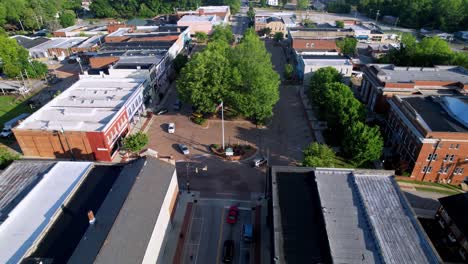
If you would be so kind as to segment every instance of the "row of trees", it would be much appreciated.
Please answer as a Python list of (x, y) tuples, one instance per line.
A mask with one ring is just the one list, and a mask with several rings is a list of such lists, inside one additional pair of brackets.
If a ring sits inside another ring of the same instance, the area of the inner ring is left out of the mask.
[(430, 67), (436, 65), (459, 65), (468, 68), (468, 54), (463, 52), (456, 52), (451, 49), (447, 42), (437, 37), (425, 38), (419, 42), (417, 42), (416, 38), (410, 34), (404, 34), (402, 37), (402, 41), (399, 50), (394, 49), (384, 57), (380, 59), (380, 63), (393, 63), (400, 66), (423, 66)]
[(468, 28), (468, 0), (462, 0), (395, 0), (391, 1), (373, 0), (347, 0), (352, 4), (357, 4), (359, 11), (365, 13), (369, 16), (375, 17), (377, 10), (379, 10), (381, 16), (388, 15), (399, 17), (399, 25), (413, 28), (430, 27), (439, 28), (443, 30), (451, 32)]
[(313, 102), (318, 108), (320, 117), (328, 121), (329, 128), (334, 137), (341, 139), (341, 144), (343, 148), (343, 154), (353, 162), (355, 166), (360, 166), (366, 163), (380, 158), (383, 146), (383, 140), (378, 127), (371, 127), (365, 124), (365, 111), (364, 107), (354, 96), (349, 87), (341, 83), (341, 75), (337, 70), (331, 67), (327, 67), (318, 70), (311, 78), (310, 91), (310, 97)]
[(218, 104), (223, 101), (226, 108), (248, 118), (260, 123), (272, 116), (272, 108), (279, 99), (279, 75), (272, 69), (271, 56), (267, 51), (263, 43), (252, 29), (247, 30), (240, 43), (234, 47), (230, 46), (234, 40), (231, 29), (227, 27), (217, 26), (206, 48), (202, 52), (196, 53), (183, 69), (177, 82), (177, 89), (182, 101), (190, 103), (201, 113), (214, 113)]
[[(11, 30), (16, 30), (20, 29), (29, 30), (33, 30), (40, 29), (45, 27), (54, 30), (61, 26), (68, 26), (74, 23), (75, 16), (75, 12), (81, 9), (81, 0), (0, 0), (0, 25), (6, 29)], [(59, 16), (59, 20), (57, 20), (57, 15)]]
[(4, 35), (0, 35), (0, 72), (11, 78), (20, 77), (18, 76), (26, 75), (31, 78), (44, 77), (48, 71), (47, 66), (43, 63), (34, 60), (30, 60), (28, 51), (22, 47), (17, 43), (15, 39), (11, 39)]
[(91, 10), (97, 17), (104, 18), (112, 17), (110, 18), (120, 17), (124, 18), (141, 17), (152, 17), (161, 14), (166, 14), (174, 12), (175, 9), (187, 10), (196, 8), (203, 5), (229, 5), (232, 13), (237, 13), (240, 9), (240, 0), (176, 0), (178, 1), (163, 0), (94, 0), (90, 7)]

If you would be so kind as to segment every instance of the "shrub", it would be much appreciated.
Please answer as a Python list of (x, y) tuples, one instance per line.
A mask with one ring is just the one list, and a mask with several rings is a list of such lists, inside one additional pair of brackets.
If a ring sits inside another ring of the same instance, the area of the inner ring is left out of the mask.
[(206, 123), (206, 119), (202, 117), (196, 116), (195, 115), (192, 119), (194, 123), (195, 123), (199, 125), (204, 125)]
[(123, 148), (126, 150), (133, 152), (137, 152), (142, 150), (144, 146), (148, 143), (148, 136), (142, 132), (138, 132), (138, 133), (130, 135), (123, 139)]
[(17, 160), (21, 157), (19, 155), (11, 152), (3, 148), (0, 148), (0, 169), (6, 168), (9, 165), (15, 160)]

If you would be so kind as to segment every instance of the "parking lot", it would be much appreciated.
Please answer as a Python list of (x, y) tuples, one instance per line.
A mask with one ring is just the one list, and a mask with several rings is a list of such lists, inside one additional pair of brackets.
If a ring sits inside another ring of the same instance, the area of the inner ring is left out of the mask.
[[(188, 239), (184, 249), (183, 263), (223, 263), (223, 245), (225, 240), (233, 240), (234, 244), (233, 259), (232, 263), (237, 263), (241, 264), (254, 263), (254, 243), (247, 243), (242, 240), (242, 224), (254, 224), (254, 220), (255, 215), (250, 202), (246, 202), (227, 200), (202, 199), (195, 203), (188, 234)], [(238, 205), (239, 211), (238, 219), (236, 224), (227, 224), (226, 219), (228, 214), (228, 210), (231, 205)]]

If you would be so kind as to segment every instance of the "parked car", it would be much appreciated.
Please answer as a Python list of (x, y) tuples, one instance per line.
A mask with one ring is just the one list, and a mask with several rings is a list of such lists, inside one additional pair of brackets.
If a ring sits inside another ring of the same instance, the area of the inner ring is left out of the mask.
[(166, 108), (162, 108), (157, 111), (156, 112), (157, 115), (161, 115), (167, 113), (168, 111), (168, 109)]
[(268, 163), (267, 159), (264, 157), (259, 157), (261, 158), (257, 158), (253, 160), (253, 166), (256, 167), (261, 167), (267, 165)]
[(226, 240), (224, 241), (223, 252), (223, 262), (226, 263), (230, 263), (233, 261), (234, 251), (234, 241), (232, 240)]
[(178, 146), (180, 150), (184, 155), (188, 155), (189, 154), (189, 150), (187, 146), (184, 144), (178, 144)]
[(182, 106), (182, 102), (178, 99), (177, 99), (173, 106), (173, 108), (175, 111), (179, 111), (180, 110)]
[(235, 224), (237, 222), (239, 211), (238, 207), (234, 205), (232, 205), (229, 209), (228, 214), (226, 220), (227, 223), (230, 224)]
[(248, 243), (253, 241), (253, 225), (251, 224), (244, 224), (243, 226), (242, 233), (242, 237), (244, 241)]
[(168, 126), (167, 132), (170, 133), (175, 133), (175, 124), (173, 123), (169, 123)]

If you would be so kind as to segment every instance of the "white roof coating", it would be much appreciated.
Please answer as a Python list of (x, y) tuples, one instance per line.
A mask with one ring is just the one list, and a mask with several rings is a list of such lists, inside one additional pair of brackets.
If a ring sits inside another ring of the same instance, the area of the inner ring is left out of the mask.
[(87, 37), (71, 37), (69, 38), (52, 38), (48, 41), (44, 43), (34, 47), (30, 49), (30, 52), (39, 51), (46, 51), (47, 49), (54, 48), (58, 48), (65, 49), (70, 48), (79, 44), (88, 39)]
[(23, 129), (44, 130), (55, 130), (59, 131), (63, 129), (67, 131), (101, 131), (121, 109), (129, 98), (135, 93), (139, 92), (144, 81), (143, 79), (127, 78), (107, 78), (97, 79), (82, 79), (78, 81), (65, 91), (33, 114), (15, 128), (19, 130)]
[(215, 22), (216, 20), (216, 15), (212, 16), (206, 16), (190, 15), (186, 15), (182, 17), (178, 22)]
[(88, 170), (92, 165), (92, 162), (58, 162), (49, 172), (44, 175), (42, 179), (22, 200), (9, 214), (9, 217), (0, 226), (0, 263), (19, 263), (29, 249), (36, 241), (36, 240), (47, 227), (53, 219), (57, 211), (72, 192), (78, 185), (80, 181), (86, 174)]

